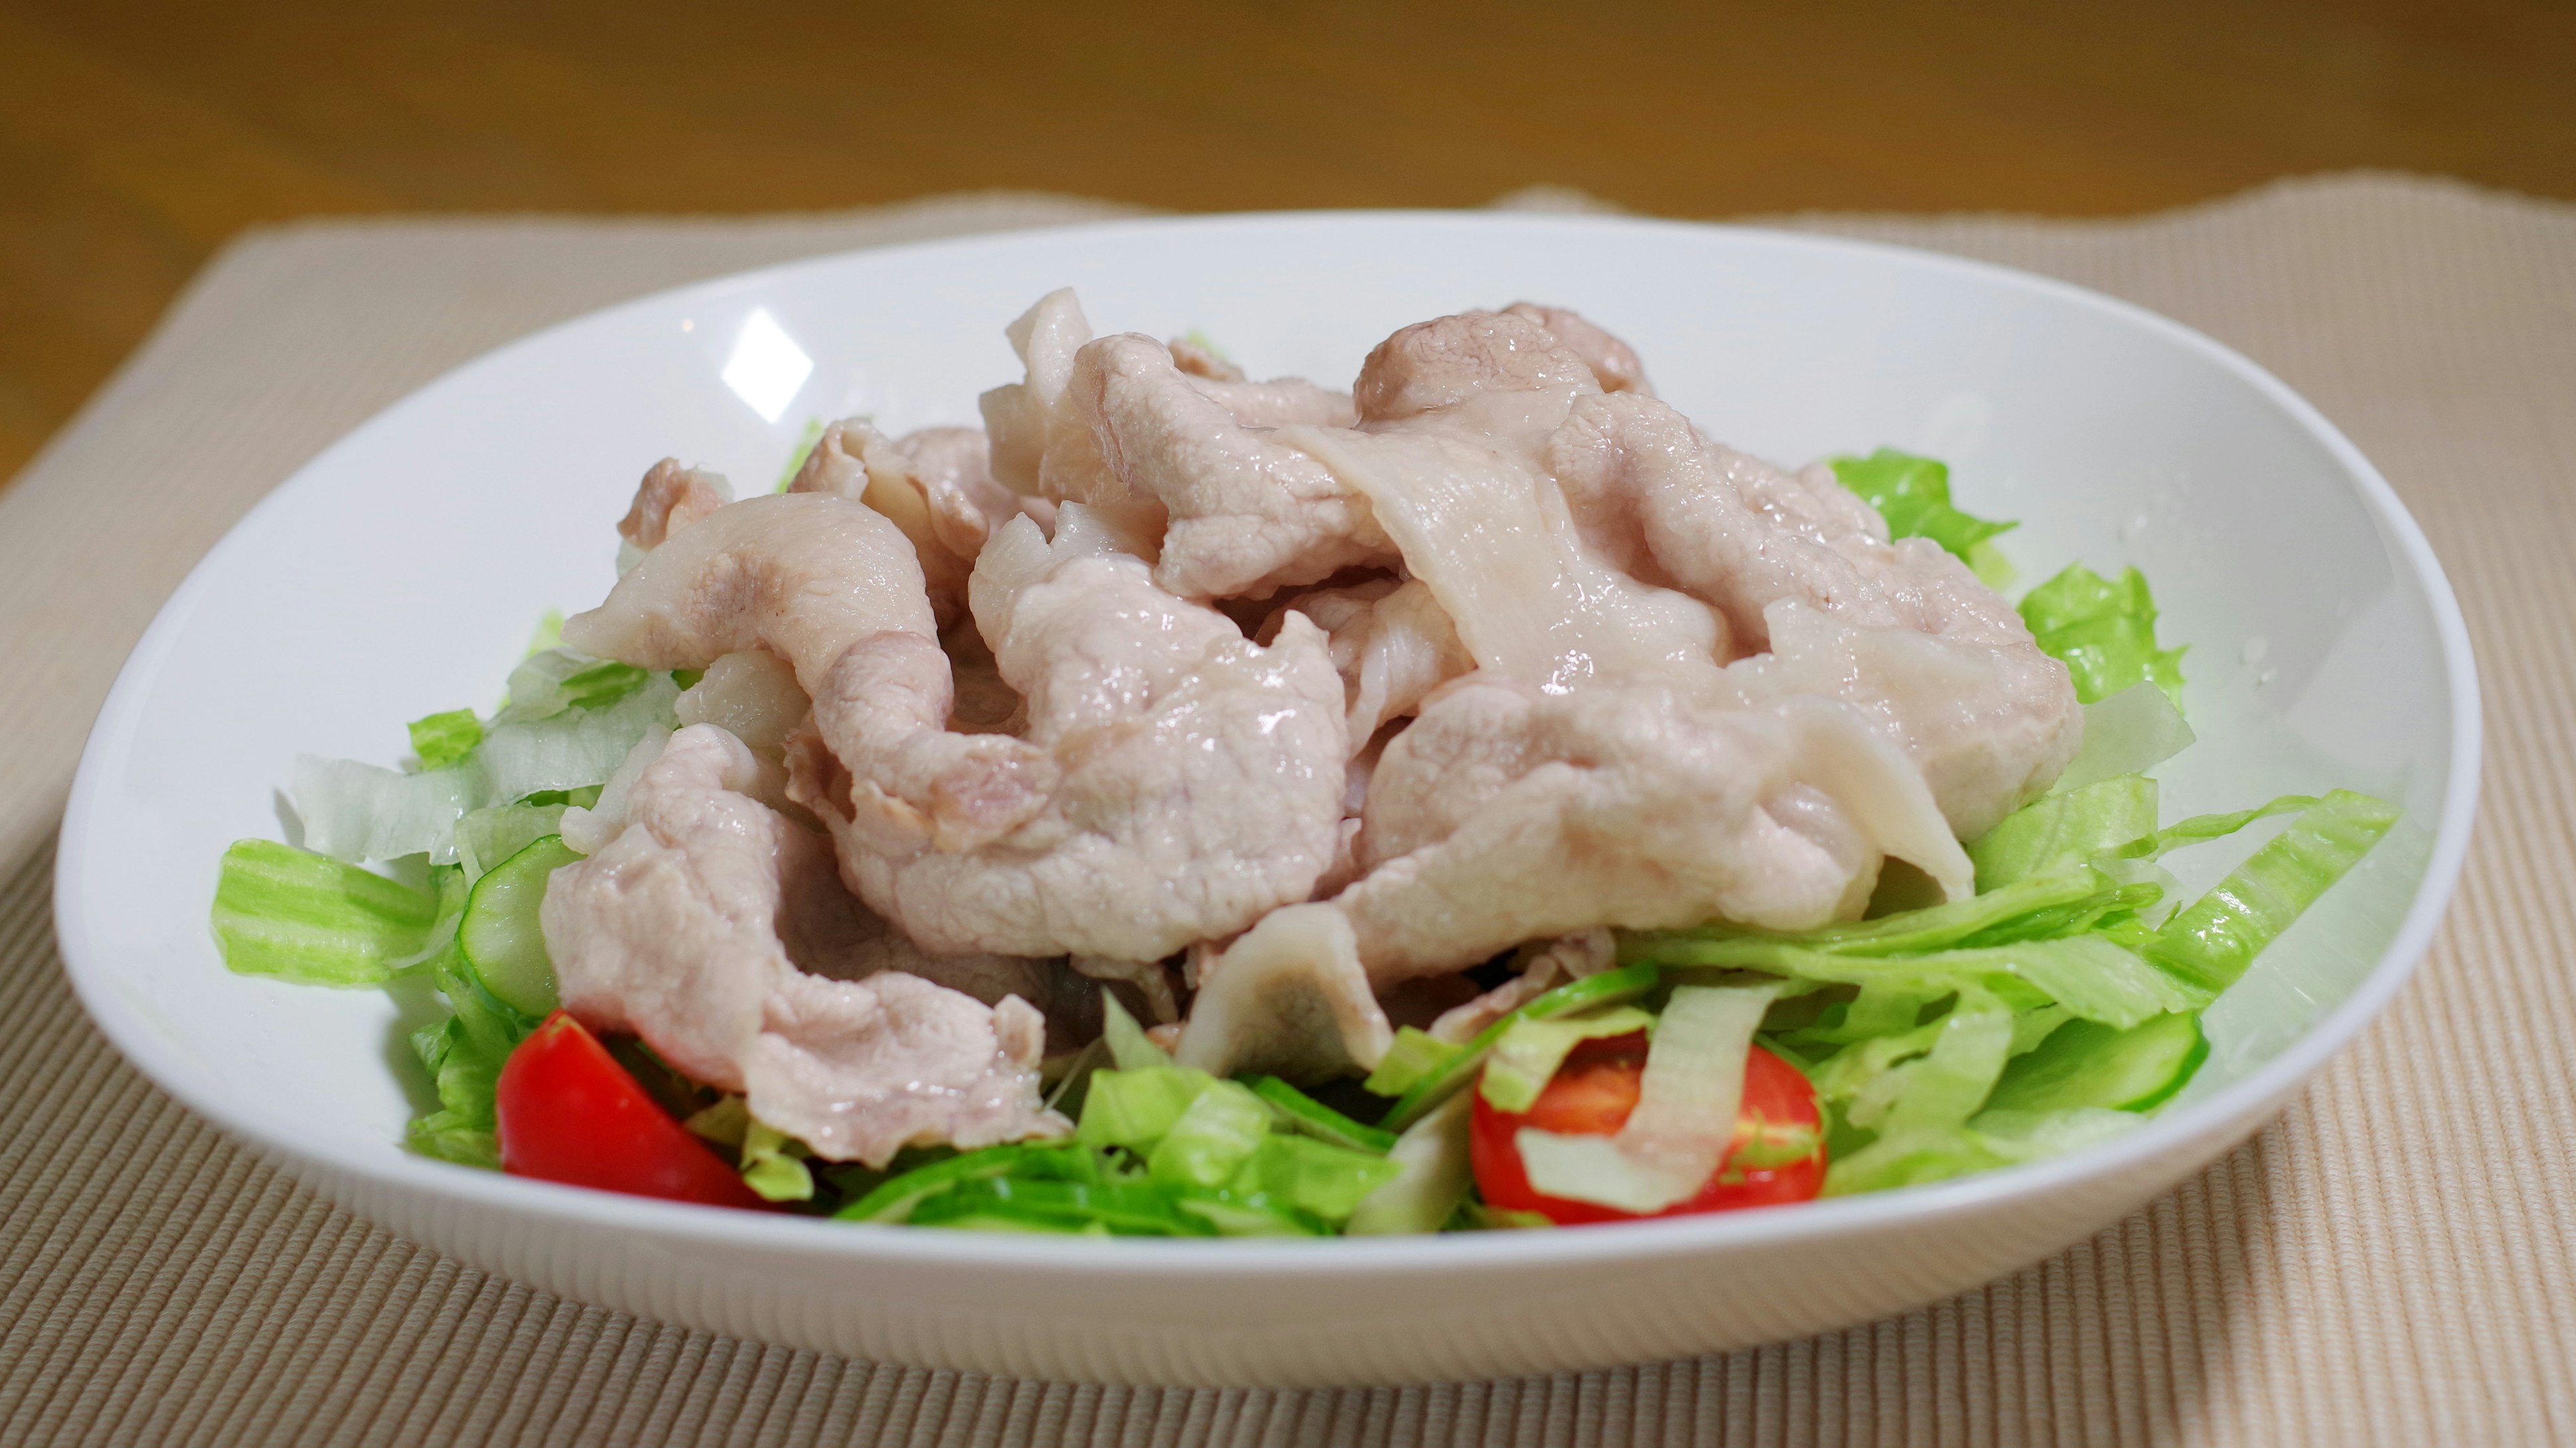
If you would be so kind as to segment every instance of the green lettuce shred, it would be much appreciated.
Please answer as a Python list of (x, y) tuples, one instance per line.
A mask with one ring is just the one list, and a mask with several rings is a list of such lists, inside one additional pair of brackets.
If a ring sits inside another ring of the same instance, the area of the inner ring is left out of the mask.
[(1332, 1144), (1380, 1154), (1390, 1151), (1398, 1140), (1395, 1134), (1359, 1122), (1321, 1103), (1284, 1080), (1274, 1076), (1256, 1076), (1244, 1081), (1272, 1112), (1274, 1128), (1284, 1128)]
[(483, 739), (483, 727), (472, 709), (460, 709), (429, 715), (411, 722), (406, 728), (421, 770), (434, 770), (465, 759)]
[(1410, 1025), (1398, 1029), (1387, 1051), (1364, 1082), (1365, 1089), (1380, 1096), (1400, 1097), (1426, 1080), (1449, 1068), (1463, 1053), (1462, 1046), (1440, 1040)]
[(2068, 793), (2049, 796), (2009, 816), (1967, 847), (1981, 893), (2060, 870), (2155, 833), (2158, 822), (2158, 784), (2139, 774), (2113, 777)]
[(1652, 1031), (1657, 1018), (1630, 1005), (1579, 1017), (1522, 1020), (1514, 1023), (1496, 1042), (1480, 1076), (1479, 1093), (1498, 1110), (1511, 1113), (1526, 1112), (1575, 1047), (1588, 1039), (1606, 1039)]
[(2145, 948), (2148, 957), (2183, 981), (2214, 995), (2239, 979), (2254, 958), (2363, 857), (2393, 827), (2399, 812), (2380, 799), (2337, 789), (2300, 813), (2283, 832), (2262, 846), (2197, 902), (2183, 909), (2161, 928)]
[(2018, 605), (2041, 650), (2067, 664), (2080, 701), (2090, 705), (2141, 682), (2153, 682), (2180, 709), (2184, 679), (2179, 666), (2184, 648), (2160, 649), (2154, 636), (2157, 611), (2144, 576), (2134, 567), (2125, 568), (2117, 580), (2106, 579), (2078, 562), (2032, 590)]
[(1956, 508), (1950, 500), (1948, 469), (1943, 462), (1883, 447), (1866, 457), (1837, 457), (1830, 464), (1843, 485), (1880, 512), (1894, 538), (1926, 537), (1962, 560), (1990, 587), (2008, 587), (2014, 570), (1989, 540), (2018, 526), (2016, 522), (1983, 520)]
[(778, 1129), (750, 1119), (740, 1153), (740, 1173), (745, 1183), (764, 1199), (775, 1202), (799, 1202), (813, 1199), (817, 1185), (806, 1160), (811, 1150)]
[[(2108, 1138), (2181, 1089), (2208, 1054), (2196, 1016), (2394, 825), (2396, 810), (2365, 795), (2285, 796), (2248, 810), (2200, 815), (2159, 828), (2154, 782), (2126, 774), (2034, 802), (1970, 846), (1982, 893), (1964, 900), (1806, 932), (1779, 934), (1720, 925), (1623, 937), (1622, 959), (1658, 964), (1675, 980), (1758, 971), (1791, 984), (1765, 1042), (1808, 1073), (1832, 1119), (1826, 1193), (1880, 1190), (2036, 1159)], [(2296, 817), (2200, 900), (2168, 916), (2171, 880), (2152, 863), (2171, 850), (2207, 843), (2287, 813)]]
[(413, 1050), (433, 1078), (439, 1107), (411, 1122), (407, 1137), (414, 1148), (426, 1154), (464, 1164), (497, 1168), (499, 1161), (495, 1099), (498, 1077), (511, 1052), (539, 1022), (505, 1005), (482, 985), (453, 945), (431, 962), (431, 978), (455, 1013), (446, 1021), (417, 1030), (410, 1039)]
[(380, 986), (415, 967), (441, 920), (441, 896), (326, 856), (261, 839), (243, 839), (230, 846), (222, 859), (211, 924), (227, 967), (240, 974), (266, 976), (301, 984), (353, 987)]
[[(1383, 1150), (1343, 1144), (1313, 1133), (1329, 1110), (1295, 1092), (1308, 1107), (1282, 1113), (1280, 1092), (1168, 1064), (1094, 1070), (1074, 1135), (1062, 1141), (986, 1148), (927, 1163), (874, 1184), (834, 1215), (849, 1220), (1111, 1235), (1327, 1235), (1336, 1231), (1362, 1204), (1404, 1172)], [(1384, 1135), (1341, 1117), (1344, 1137)]]
[(1159, 1142), (1215, 1079), (1205, 1073), (1172, 1066), (1094, 1071), (1077, 1130), (1077, 1139), (1095, 1146), (1123, 1147), (1142, 1152)]

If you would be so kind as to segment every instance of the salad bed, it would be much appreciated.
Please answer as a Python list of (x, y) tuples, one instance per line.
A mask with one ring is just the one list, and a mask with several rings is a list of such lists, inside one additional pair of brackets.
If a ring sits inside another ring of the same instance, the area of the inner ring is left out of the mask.
[[(2184, 1087), (2207, 1054), (2199, 1014), (2395, 823), (2392, 807), (2347, 790), (2162, 824), (2152, 770), (2187, 745), (2178, 650), (2158, 646), (2152, 593), (2134, 568), (2107, 579), (2078, 563), (2029, 591), (2018, 607), (2044, 651), (2066, 662), (2087, 712), (2085, 748), (2054, 790), (1969, 844), (1977, 895), (1914, 909), (1890, 886), (1866, 920), (1788, 935), (1725, 926), (1621, 935), (1617, 967), (1537, 995), (1464, 1044), (1405, 1028), (1367, 1080), (1307, 1091), (1271, 1076), (1224, 1080), (1176, 1065), (1108, 995), (1102, 1039), (1062, 1063), (1050, 1102), (1076, 1123), (1064, 1139), (981, 1148), (909, 1150), (883, 1171), (822, 1163), (728, 1097), (686, 1081), (635, 1040), (600, 1041), (558, 1009), (537, 910), (552, 871), (579, 858), (556, 833), (694, 680), (573, 654), (543, 632), (493, 716), (455, 710), (411, 724), (413, 769), (308, 760), (293, 786), (306, 848), (246, 839), (227, 851), (214, 905), (214, 934), (232, 970), (310, 984), (367, 988), (426, 978), (452, 1011), (411, 1041), (438, 1102), (410, 1125), (413, 1148), (450, 1161), (616, 1190), (869, 1222), (1120, 1235), (1333, 1235), (1568, 1224), (1748, 1207), (1922, 1183), (2064, 1153), (2127, 1131)], [(1901, 536), (1930, 537), (1998, 587), (2011, 579), (1992, 523), (1955, 508), (1941, 463), (1886, 450), (1834, 466)], [(2200, 898), (2186, 901), (2160, 858), (2281, 815), (2289, 822)]]

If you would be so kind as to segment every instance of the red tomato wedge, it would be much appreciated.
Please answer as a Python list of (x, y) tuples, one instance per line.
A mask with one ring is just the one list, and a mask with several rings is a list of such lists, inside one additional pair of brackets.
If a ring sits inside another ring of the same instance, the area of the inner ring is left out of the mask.
[(498, 1079), (496, 1106), (502, 1166), (509, 1173), (567, 1184), (687, 1202), (759, 1209), (769, 1208), (713, 1150), (664, 1110), (589, 1031), (567, 1013), (558, 1009), (512, 1052)]
[[(1470, 1144), (1474, 1177), (1488, 1207), (1537, 1214), (1561, 1226), (1637, 1219), (1639, 1215), (1596, 1204), (1544, 1196), (1531, 1188), (1515, 1139), (1523, 1126), (1564, 1134), (1611, 1135), (1623, 1126), (1639, 1100), (1648, 1042), (1642, 1033), (1578, 1044), (1526, 1113), (1507, 1113), (1494, 1108), (1479, 1092), (1474, 1102)], [(1804, 1075), (1778, 1056), (1755, 1045), (1750, 1051), (1735, 1135), (1726, 1158), (1700, 1193), (1653, 1216), (1688, 1215), (1809, 1200), (1820, 1191), (1826, 1166), (1816, 1094)], [(1814, 1150), (1793, 1160), (1758, 1168), (1739, 1168), (1736, 1159), (1759, 1133), (1773, 1149), (1812, 1141)]]

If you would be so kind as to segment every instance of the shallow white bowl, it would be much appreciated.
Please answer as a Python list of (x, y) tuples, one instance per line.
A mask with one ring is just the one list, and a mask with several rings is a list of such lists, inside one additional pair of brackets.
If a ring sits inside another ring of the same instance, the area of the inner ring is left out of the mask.
[[(193, 572), (129, 660), (87, 746), (61, 843), (57, 901), (62, 950), (84, 1003), (121, 1050), (162, 1086), (329, 1196), (419, 1242), (549, 1291), (666, 1320), (868, 1358), (1052, 1378), (1231, 1384), (1374, 1383), (1577, 1368), (1719, 1350), (1840, 1326), (1937, 1299), (2036, 1260), (2116, 1220), (2249, 1134), (2387, 1002), (2428, 944), (2469, 838), (2480, 744), (2475, 673), (2454, 599), (2422, 536), (2368, 461), (2281, 382), (2206, 338), (2134, 308), (2039, 278), (1902, 250), (1746, 230), (1621, 220), (1353, 214), (1125, 223), (853, 254), (682, 288), (550, 330), (451, 373), (349, 435), (268, 498)], [(810, 419), (871, 412), (890, 429), (975, 420), (974, 395), (1016, 373), (1000, 328), (1040, 293), (1071, 282), (1100, 329), (1209, 333), (1254, 370), (1346, 381), (1369, 346), (1406, 321), (1525, 297), (1575, 306), (1638, 345), (1660, 389), (1713, 435), (1786, 462), (1889, 443), (1949, 458), (1964, 507), (2024, 521), (2004, 544), (2033, 580), (2071, 560), (2144, 566), (2189, 657), (2189, 708), (2204, 742), (2167, 769), (2169, 815), (2346, 784), (2401, 801), (2409, 821), (2211, 1012), (2214, 1056), (2186, 1096), (2126, 1139), (2056, 1162), (1885, 1195), (1626, 1227), (1324, 1243), (1074, 1241), (850, 1226), (652, 1202), (485, 1174), (408, 1155), (398, 1143), (418, 1086), (400, 1039), (417, 1017), (384, 995), (291, 987), (226, 974), (205, 925), (219, 853), (234, 837), (282, 833), (276, 794), (298, 752), (394, 760), (407, 718), (493, 699), (539, 615), (594, 603), (612, 580), (613, 522), (642, 470), (666, 453), (723, 470), (746, 492), (773, 484)]]

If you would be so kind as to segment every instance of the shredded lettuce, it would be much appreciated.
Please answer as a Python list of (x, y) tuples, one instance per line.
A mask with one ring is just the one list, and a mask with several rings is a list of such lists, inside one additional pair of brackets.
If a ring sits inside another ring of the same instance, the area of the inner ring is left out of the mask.
[(351, 863), (397, 859), (418, 853), (440, 863), (453, 861), (455, 823), (483, 801), (484, 783), (468, 764), (410, 774), (350, 760), (328, 760), (305, 755), (298, 759), (287, 797), (302, 826), (304, 844), (311, 850)]
[(229, 847), (222, 860), (212, 914), (213, 929), (227, 967), (240, 974), (268, 976), (297, 983), (346, 987), (380, 986), (417, 964), (441, 920), (441, 896), (323, 855), (260, 839), (243, 839)]
[(2067, 663), (2080, 701), (2090, 705), (2141, 682), (2153, 682), (2179, 709), (2184, 679), (2178, 666), (2185, 649), (2159, 649), (2153, 632), (2157, 613), (2145, 578), (2135, 567), (2126, 568), (2117, 580), (2106, 579), (2078, 562), (2032, 590), (2018, 608), (2043, 651)]
[(790, 448), (787, 460), (780, 473), (773, 489), (773, 493), (786, 493), (826, 431), (826, 425), (820, 417), (809, 417), (795, 442)]
[(1657, 1019), (1636, 1007), (1622, 1006), (1579, 1017), (1521, 1020), (1514, 1023), (1494, 1045), (1481, 1074), (1479, 1093), (1498, 1110), (1513, 1113), (1527, 1112), (1574, 1048), (1585, 1040), (1610, 1038), (1652, 1031)]
[(1210, 1189), (1224, 1186), (1269, 1136), (1270, 1113), (1257, 1096), (1236, 1082), (1212, 1080), (1190, 1103), (1146, 1153), (1150, 1180), (1160, 1186)]
[(498, 1076), (511, 1051), (539, 1022), (512, 1009), (484, 988), (453, 946), (431, 961), (432, 978), (455, 1012), (447, 1021), (415, 1031), (410, 1044), (434, 1080), (440, 1108), (413, 1121), (407, 1134), (412, 1146), (426, 1154), (470, 1165), (498, 1167), (495, 1096)]
[(541, 838), (560, 834), (560, 823), (567, 806), (559, 803), (542, 805), (513, 803), (486, 807), (468, 813), (459, 820), (455, 833), (455, 861), (466, 873), (469, 883)]
[(2135, 1113), (2094, 1107), (2042, 1113), (1985, 1112), (1961, 1127), (1919, 1130), (1880, 1138), (1829, 1164), (1822, 1194), (1838, 1196), (1917, 1185), (2073, 1152), (2110, 1139), (2134, 1128), (2143, 1119)]
[(1160, 1142), (1201, 1094), (1215, 1084), (1215, 1078), (1188, 1068), (1166, 1065), (1095, 1071), (1091, 1077), (1076, 1137), (1089, 1145), (1124, 1147), (1144, 1153)]
[(2300, 813), (2283, 832), (2257, 850), (2207, 894), (2169, 921), (2146, 947), (2147, 956), (2181, 980), (2213, 995), (2235, 982), (2255, 958), (2387, 833), (2399, 812), (2381, 800), (2338, 789)]
[(1381, 1154), (1348, 1150), (1306, 1136), (1272, 1134), (1263, 1137), (1225, 1185), (1229, 1194), (1237, 1199), (1277, 1203), (1328, 1222), (1345, 1222), (1372, 1194), (1401, 1175), (1402, 1167)]
[[(516, 698), (466, 755), (445, 766), (407, 774), (357, 761), (300, 758), (289, 795), (311, 849), (354, 864), (424, 854), (435, 864), (456, 863), (467, 815), (540, 796), (600, 785), (609, 779), (642, 738), (671, 726), (678, 688), (669, 677), (619, 665), (595, 665), (545, 684), (542, 703), (522, 708)], [(558, 651), (539, 655), (521, 670), (566, 657)], [(602, 669), (624, 671), (580, 685), (581, 676)]]
[(1423, 1116), (1396, 1139), (1386, 1156), (1398, 1169), (1396, 1174), (1361, 1202), (1353, 1212), (1345, 1230), (1351, 1235), (1381, 1235), (1440, 1231), (1468, 1201), (1473, 1184), (1469, 1138), (1474, 1097), (1462, 1091)]
[(471, 709), (461, 709), (426, 716), (409, 724), (406, 729), (421, 769), (435, 770), (462, 760), (480, 743), (483, 733), (481, 722)]
[(2066, 793), (2050, 795), (2010, 815), (1967, 847), (1981, 892), (2064, 869), (2154, 833), (2158, 823), (2159, 788), (2154, 781), (2137, 774), (2124, 774)]
[[(1826, 1192), (1880, 1190), (2035, 1159), (2107, 1138), (2180, 1089), (2207, 1055), (2195, 1018), (2296, 916), (2361, 859), (2397, 818), (2393, 808), (2362, 795), (2285, 796), (2249, 810), (2202, 815), (2158, 828), (2154, 782), (2130, 773), (2035, 801), (1970, 846), (1982, 893), (1970, 899), (1787, 936), (1723, 926), (1625, 936), (1622, 958), (1657, 964), (1680, 980), (1761, 972), (1786, 983), (1769, 1043), (1806, 1071), (1834, 1120)], [(2224, 838), (2265, 818), (2298, 816), (2202, 899), (2168, 918), (2170, 881), (2154, 863), (2169, 851)]]
[(1301, 1133), (1328, 1143), (1383, 1155), (1393, 1148), (1398, 1138), (1394, 1134), (1359, 1122), (1317, 1101), (1281, 1078), (1261, 1075), (1245, 1082), (1273, 1113), (1273, 1126)]
[(775, 1202), (808, 1201), (815, 1195), (815, 1181), (806, 1161), (810, 1150), (778, 1129), (751, 1118), (748, 1123), (740, 1155), (740, 1173), (745, 1183), (764, 1199)]
[(1450, 1068), (1465, 1051), (1456, 1043), (1442, 1041), (1411, 1025), (1398, 1028), (1388, 1049), (1364, 1082), (1365, 1089), (1380, 1096), (1401, 1097), (1428, 1079)]
[(1894, 538), (1926, 537), (1968, 564), (1991, 588), (2009, 586), (2013, 569), (1989, 540), (2018, 526), (2016, 522), (1979, 519), (1955, 507), (1950, 500), (1948, 470), (1943, 462), (1882, 447), (1867, 457), (1837, 457), (1830, 461), (1839, 482), (1882, 514)]
[(1155, 1066), (1172, 1066), (1172, 1057), (1147, 1036), (1144, 1030), (1113, 995), (1104, 992), (1101, 997), (1104, 1008), (1104, 1026), (1103, 1037), (1115, 1065), (1121, 1069), (1132, 1070)]
[(601, 690), (543, 717), (500, 721), (489, 731), (470, 763), (481, 770), (485, 783), (480, 805), (516, 801), (541, 793), (604, 784), (643, 737), (672, 727), (679, 688), (666, 674), (638, 674), (630, 686)]
[(2017, 881), (1963, 900), (1888, 915), (1878, 919), (1783, 935), (1718, 923), (1692, 930), (1632, 933), (1622, 938), (1622, 959), (1685, 966), (1761, 968), (1783, 947), (1853, 956), (1918, 954), (1952, 947), (1975, 938), (2032, 938), (2062, 932), (2067, 921), (2080, 921), (2085, 907), (2106, 903), (2118, 887), (2099, 872), (2081, 865)]
[(2140, 682), (2082, 708), (2085, 742), (2053, 785), (2051, 793), (2066, 793), (2124, 774), (2143, 774), (2188, 748), (2197, 739), (2173, 701), (2155, 684)]
[(638, 666), (605, 660), (557, 644), (531, 653), (508, 677), (507, 702), (494, 722), (504, 724), (523, 723), (552, 717), (571, 709), (594, 709), (612, 706), (646, 685), (652, 675)]
[(1403, 1166), (1379, 1150), (1339, 1143), (1313, 1132), (1323, 1114), (1343, 1121), (1350, 1136), (1374, 1132), (1296, 1094), (1308, 1106), (1282, 1114), (1280, 1094), (1165, 1063), (1094, 1070), (1074, 1136), (1059, 1143), (985, 1148), (929, 1163), (877, 1183), (836, 1214), (844, 1219), (1122, 1235), (1321, 1235), (1333, 1232), (1377, 1191), (1402, 1176)]
[(1779, 988), (1768, 986), (1676, 987), (1664, 1010), (1644, 1067), (1637, 1103), (1618, 1132), (1611, 1135), (1562, 1134), (1524, 1126), (1514, 1137), (1532, 1188), (1546, 1196), (1590, 1202), (1633, 1213), (1656, 1213), (1694, 1196), (1719, 1169), (1734, 1136), (1753, 1038)]

